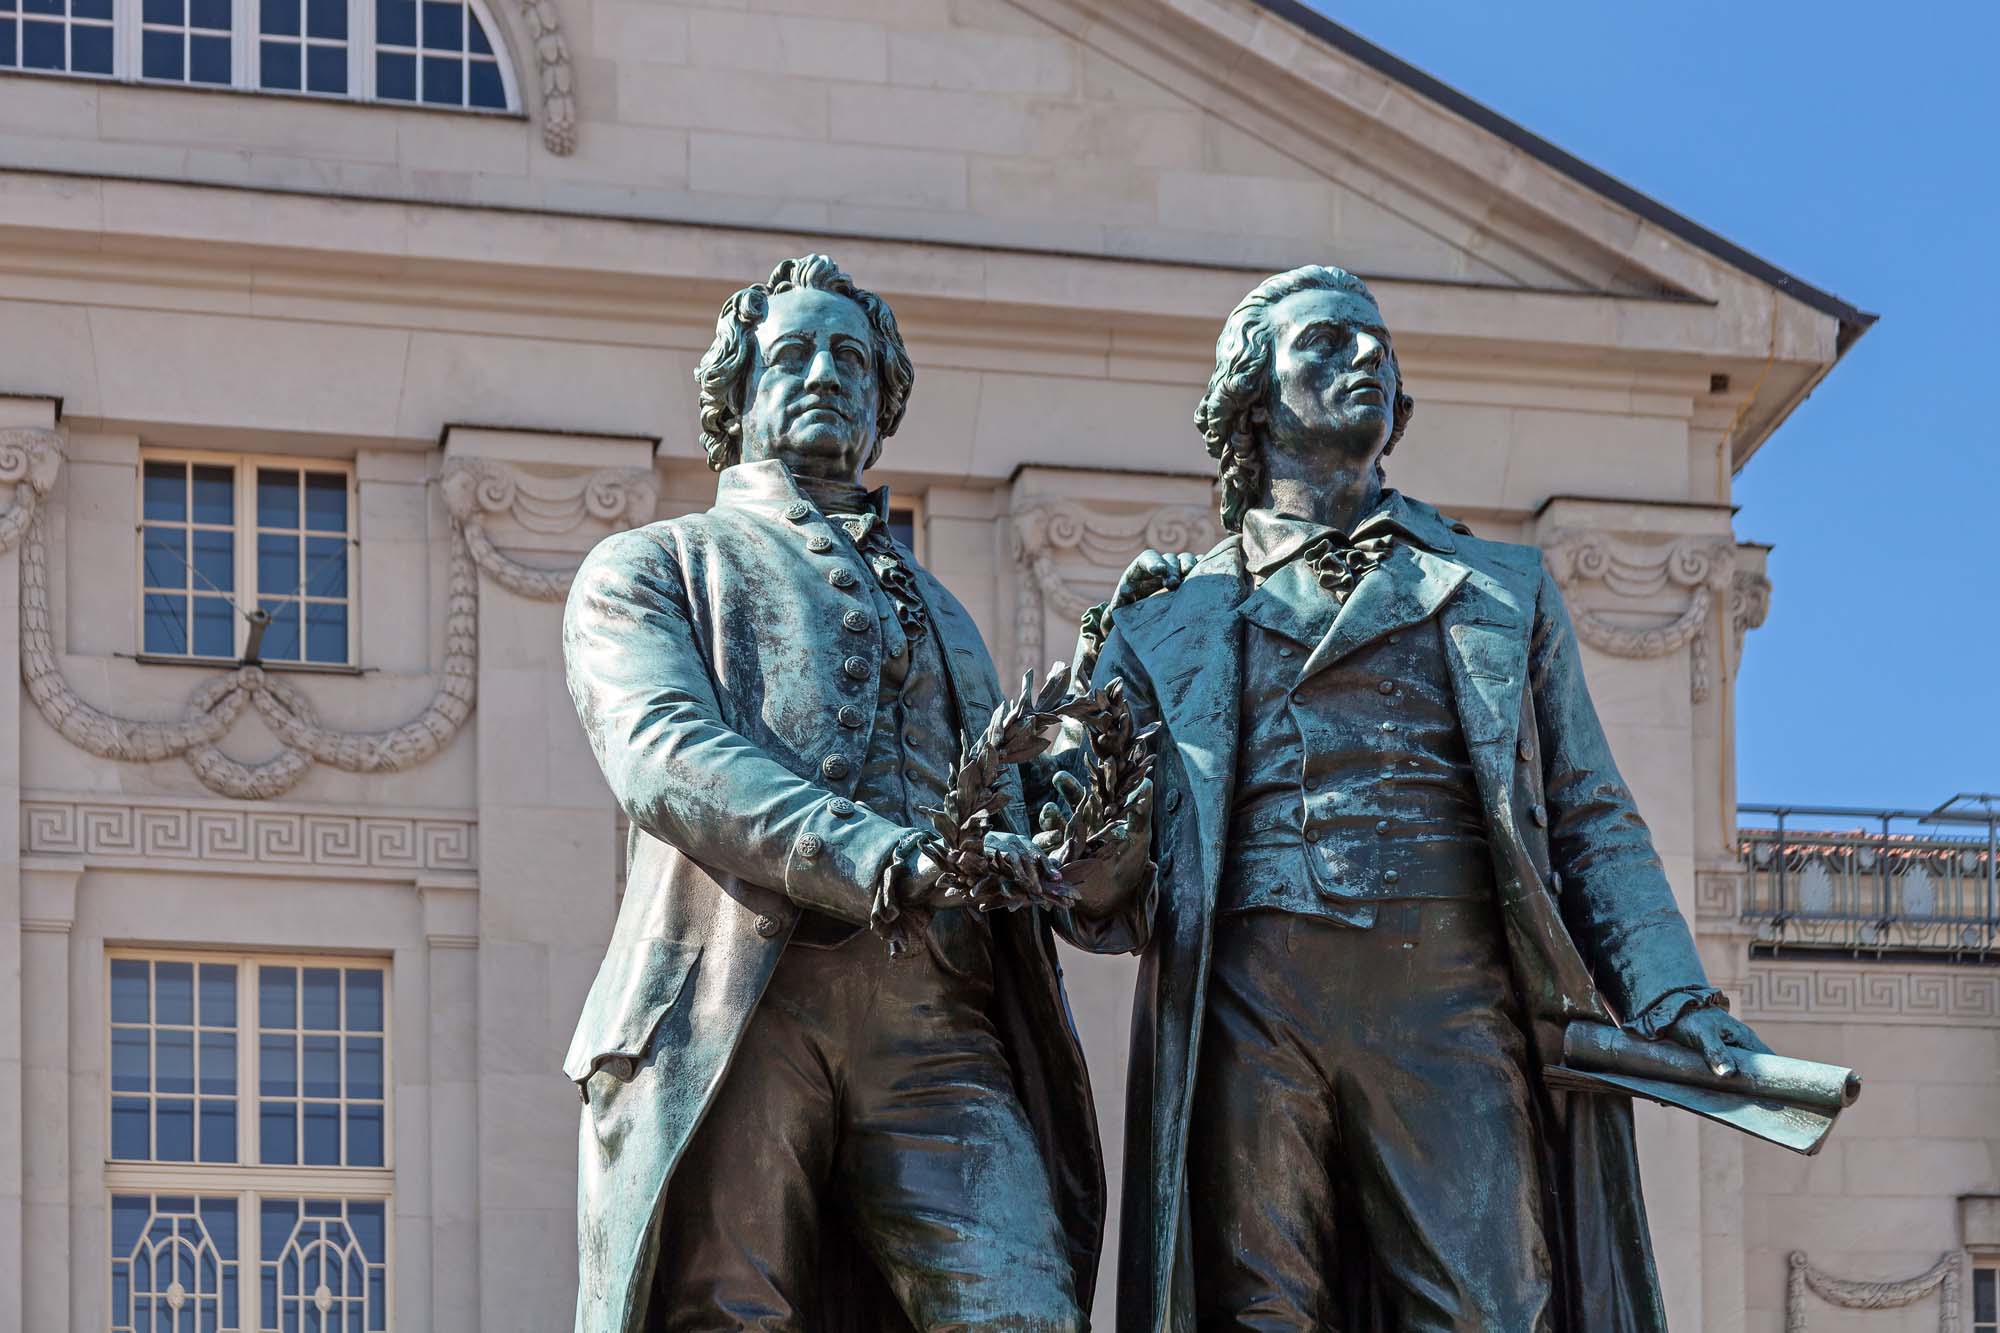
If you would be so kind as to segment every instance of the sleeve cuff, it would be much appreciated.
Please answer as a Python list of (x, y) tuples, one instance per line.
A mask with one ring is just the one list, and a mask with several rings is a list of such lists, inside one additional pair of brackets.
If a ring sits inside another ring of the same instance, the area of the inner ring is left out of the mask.
[(1692, 985), (1669, 991), (1654, 1001), (1627, 1023), (1627, 1029), (1644, 1040), (1659, 1040), (1668, 1028), (1688, 1013), (1702, 1008), (1720, 1008), (1726, 1012), (1729, 1007), (1727, 998), (1721, 990), (1705, 985)]
[(902, 896), (906, 882), (914, 872), (918, 854), (931, 838), (921, 831), (913, 830), (899, 840), (877, 877), (872, 896), (869, 923), (870, 929), (885, 941), (892, 957), (901, 955), (907, 947), (907, 929), (901, 921)]

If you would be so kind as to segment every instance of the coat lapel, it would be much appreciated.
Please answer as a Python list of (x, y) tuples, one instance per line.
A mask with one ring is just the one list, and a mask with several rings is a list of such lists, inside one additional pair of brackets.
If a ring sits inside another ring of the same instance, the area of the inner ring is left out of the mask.
[(1362, 578), (1302, 668), (1299, 679), (1306, 679), (1371, 641), (1430, 618), (1471, 574), (1469, 568), (1455, 560), (1406, 543), (1397, 543), (1379, 569)]

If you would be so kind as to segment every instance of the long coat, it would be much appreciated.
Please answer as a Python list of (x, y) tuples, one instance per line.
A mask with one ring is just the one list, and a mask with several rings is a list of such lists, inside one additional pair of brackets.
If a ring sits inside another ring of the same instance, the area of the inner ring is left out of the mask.
[[(1364, 579), (1308, 665), (1331, 662), (1364, 643), (1437, 614), (1441, 619), (1450, 682), (1488, 825), (1510, 962), (1537, 1067), (1559, 1060), (1561, 1028), (1570, 1020), (1635, 1016), (1669, 992), (1706, 981), (1690, 934), (1589, 699), (1572, 626), (1535, 548), (1480, 540), (1425, 505), (1396, 496), (1402, 517), (1432, 548), (1404, 547), (1422, 577)], [(1118, 1315), (1120, 1333), (1193, 1327), (1186, 1229), (1185, 1157), (1216, 905), (1236, 774), (1243, 653), (1239, 608), (1252, 592), (1239, 537), (1230, 537), (1204, 556), (1178, 588), (1119, 610), (1092, 679), (1124, 678), (1139, 717), (1162, 722), (1155, 831), (1158, 899), (1139, 975), (1129, 1074)], [(1665, 1328), (1639, 1186), (1628, 1101), (1554, 1091), (1534, 1081), (1560, 1330), (1650, 1333)]]
[[(884, 646), (879, 626), (851, 615), (872, 576), (847, 543), (803, 498), (783, 465), (765, 461), (724, 470), (714, 509), (607, 537), (578, 570), (563, 622), (568, 685), (602, 770), (635, 830), (625, 896), (608, 952), (586, 1000), (564, 1068), (585, 1099), (580, 1136), (578, 1333), (641, 1333), (655, 1246), (675, 1167), (722, 1081), (804, 903), (851, 921), (867, 921), (873, 880), (907, 830), (850, 800), (873, 723)], [(1065, 1004), (1049, 928), (1038, 911), (1021, 911), (995, 921), (995, 1020), (1049, 1172), (1082, 1301), (1092, 1289), (1104, 1215), (1103, 1172), (1084, 1060)], [(942, 648), (962, 735), (977, 735), (1000, 697), (994, 667), (966, 610), (905, 551)], [(838, 1291), (824, 1311), (829, 1329), (884, 1330), (906, 1326), (883, 1286), (858, 1278), (833, 1227), (823, 1275)], [(837, 752), (850, 760), (841, 779), (824, 777), (823, 760)], [(842, 707), (859, 709), (860, 727), (836, 723)], [(1026, 824), (1017, 785), (1009, 823)], [(807, 550), (816, 535), (834, 538), (827, 552)]]

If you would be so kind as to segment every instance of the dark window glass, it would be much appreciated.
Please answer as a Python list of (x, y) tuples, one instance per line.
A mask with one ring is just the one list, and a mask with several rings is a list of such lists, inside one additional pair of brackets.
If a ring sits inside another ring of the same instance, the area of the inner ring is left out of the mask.
[(284, 966), (260, 966), (259, 971), (259, 1022), (262, 1027), (291, 1028), (296, 1026), (296, 969)]
[(167, 1024), (193, 1024), (193, 965), (185, 962), (160, 962), (155, 964), (155, 992), (156, 1022)]
[(148, 964), (142, 960), (117, 959), (111, 963), (111, 990), (112, 1018), (114, 1022), (147, 1022), (150, 1014)]
[(192, 469), (192, 499), (193, 519), (196, 523), (229, 526), (235, 524), (234, 470), (227, 466), (195, 465)]
[(340, 1109), (337, 1105), (307, 1102), (304, 1106), (304, 1144), (303, 1163), (309, 1165), (340, 1165)]
[(340, 1026), (339, 982), (340, 970), (332, 968), (305, 968), (303, 974), (302, 1028), (317, 1030), (337, 1030)]
[(150, 1050), (147, 1032), (142, 1029), (114, 1028), (112, 1034), (112, 1088), (114, 1092), (145, 1092), (151, 1089)]
[(296, 1043), (298, 1039), (288, 1034), (276, 1035), (266, 1033), (261, 1036), (259, 1047), (259, 1068), (260, 1092), (267, 1096), (296, 1096), (298, 1087)]
[(473, 53), (483, 55), (493, 55), (493, 49), (489, 41), (484, 27), (479, 18), (468, 10), (466, 21), (468, 33), (468, 46)]
[(474, 61), (469, 68), (469, 103), (477, 107), (504, 109), (506, 105), (505, 89), (498, 65), (487, 61)]
[(260, 87), (296, 91), (301, 89), (300, 47), (290, 42), (265, 41), (261, 43), (259, 77)]
[(1989, 1323), (2000, 1319), (2000, 1309), (1996, 1309), (1996, 1271), (1989, 1268), (1981, 1268), (1974, 1271), (1974, 1318), (1976, 1322)]
[(159, 1028), (155, 1033), (155, 1058), (157, 1064), (155, 1090), (162, 1093), (189, 1094), (194, 1093), (194, 1036), (193, 1032)]
[[(261, 32), (267, 35), (297, 36), (300, 31), (300, 0), (261, 0), (260, 13)], [(260, 519), (262, 511), (263, 488), (266, 478), (285, 475), (259, 470)]]
[(55, 15), (63, 15), (65, 12), (63, 0), (23, 0), (23, 12), (30, 14)]
[(197, 82), (215, 84), (227, 84), (231, 82), (231, 64), (230, 41), (229, 37), (196, 35), (190, 39), (190, 80)]
[(199, 970), (200, 1014), (202, 1025), (234, 1028), (236, 1019), (236, 988), (237, 968), (231, 964), (203, 963)]
[(342, 474), (309, 473), (305, 475), (306, 513), (305, 528), (318, 531), (343, 532), (347, 530), (347, 480)]
[(204, 1032), (201, 1036), (200, 1054), (199, 1089), (203, 1094), (213, 1096), (230, 1096), (236, 1091), (236, 1046), (234, 1032)]
[(234, 588), (235, 556), (233, 531), (197, 530), (192, 533), (194, 580), (196, 588), (219, 593), (231, 592)]
[(312, 45), (307, 50), (307, 87), (309, 91), (332, 94), (344, 94), (347, 90), (347, 52), (344, 46)]
[(308, 0), (308, 34), (314, 37), (326, 39), (345, 39), (347, 35), (347, 0)]
[(232, 0), (188, 0), (191, 27), (226, 33), (232, 29)]
[(347, 1097), (362, 1099), (381, 1099), (383, 1095), (383, 1057), (381, 1038), (350, 1037), (347, 1042), (347, 1062), (345, 1078), (345, 1089)]
[(300, 659), (300, 620), (299, 603), (295, 601), (267, 601), (262, 604), (271, 617), (262, 641), (261, 656), (278, 661), (295, 661)]
[(224, 598), (212, 596), (197, 596), (193, 598), (193, 655), (211, 657), (233, 657), (235, 653), (235, 611)]
[[(93, 19), (108, 22), (113, 18), (113, 0), (71, 0), (70, 11), (72, 18)], [(0, 4), (0, 9), (11, 9), (15, 6), (11, 3)]]
[[(282, 528), (297, 528), (299, 524), (299, 474), (289, 470), (260, 469), (258, 473), (257, 520), (260, 526)], [(291, 11), (294, 32), (296, 30), (297, 10), (295, 2)]]
[(142, 11), (143, 21), (150, 25), (185, 26), (185, 0), (143, 0)]
[(338, 1037), (309, 1035), (303, 1038), (303, 1058), (301, 1067), (303, 1095), (312, 1098), (337, 1098), (341, 1095), (340, 1042)]
[(302, 586), (300, 563), (300, 540), (295, 536), (265, 532), (258, 534), (257, 576), (260, 596), (275, 599), (297, 595)]
[[(188, 585), (187, 533), (184, 529), (164, 528), (147, 528), (143, 540), (143, 577), (146, 586), (156, 588), (184, 588)], [(203, 538), (213, 534), (202, 533)]]
[(462, 79), (462, 63), (458, 58), (425, 56), (423, 63), (423, 101), (429, 104), (459, 105), (463, 102)]
[(174, 463), (148, 462), (144, 469), (143, 498), (143, 516), (149, 520), (184, 521), (186, 517), (186, 473), (184, 464)]
[(416, 11), (415, 0), (377, 0), (376, 8), (377, 42), (394, 46), (414, 46), (416, 39)]
[(185, 597), (148, 593), (144, 599), (143, 643), (145, 652), (160, 654), (185, 654), (188, 650)]
[(344, 605), (308, 603), (305, 610), (306, 630), (306, 660), (320, 663), (341, 664), (348, 660), (347, 635), (347, 611)]
[(18, 48), (18, 23), (10, 17), (0, 20), (0, 66), (12, 66), (19, 63)]
[(353, 1166), (381, 1166), (383, 1162), (383, 1114), (381, 1106), (352, 1106), (347, 1109), (347, 1164)]
[(173, 1162), (194, 1161), (194, 1103), (191, 1099), (161, 1098), (155, 1102), (155, 1143), (154, 1160)]
[(915, 534), (915, 512), (911, 509), (900, 507), (890, 507), (885, 526), (894, 540), (904, 545), (913, 547)]
[(129, 1098), (114, 1098), (112, 1104), (112, 1157), (123, 1160), (144, 1160), (150, 1156), (149, 1104), (143, 1099)]
[(208, 1100), (202, 1103), (200, 1113), (200, 1161), (207, 1163), (231, 1163), (237, 1159), (235, 1107), (232, 1102)]
[(377, 93), (381, 98), (408, 101), (415, 100), (415, 58), (407, 54), (379, 53), (377, 60)]
[(263, 1102), (260, 1107), (260, 1162), (269, 1165), (288, 1165), (297, 1163), (296, 1124), (296, 1108), (292, 1102)]
[(423, 0), (423, 46), (429, 50), (461, 52), (464, 48), (463, 24), (465, 11), (463, 5), (452, 0)]
[(113, 31), (111, 27), (79, 24), (71, 28), (71, 67), (72, 72), (109, 75), (113, 68)]
[(342, 538), (314, 538), (306, 539), (305, 548), (306, 563), (305, 590), (309, 596), (344, 598), (347, 592), (347, 541)]
[(371, 970), (350, 970), (346, 977), (346, 1026), (351, 1031), (381, 1032), (383, 1023), (383, 973)]
[(60, 70), (65, 68), (64, 37), (64, 25), (58, 22), (38, 21), (23, 21), (22, 26), (22, 65), (31, 69)]

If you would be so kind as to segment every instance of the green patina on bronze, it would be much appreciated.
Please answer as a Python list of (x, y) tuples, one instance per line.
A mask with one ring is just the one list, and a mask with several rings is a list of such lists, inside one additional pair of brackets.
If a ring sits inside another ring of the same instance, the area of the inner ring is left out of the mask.
[[(1086, 1072), (1060, 984), (1051, 931), (1094, 940), (1118, 911), (1106, 888), (1144, 873), (1143, 802), (1121, 844), (1064, 878), (1030, 836), (1027, 797), (1043, 798), (1042, 765), (1000, 766), (976, 848), (944, 846), (925, 811), (946, 804), (961, 737), (979, 737), (1002, 700), (988, 652), (966, 610), (876, 523), (885, 502), (858, 485), (907, 405), (914, 373), (888, 307), (821, 256), (805, 256), (730, 298), (699, 372), (703, 442), (720, 476), (714, 508), (607, 538), (578, 571), (563, 625), (569, 688), (604, 774), (635, 829), (625, 902), (565, 1064), (581, 1093), (578, 1333), (630, 1333), (664, 1327), (1082, 1329), (1105, 1211), (1102, 1170)], [(922, 941), (895, 960), (870, 925)]]
[(1570, 620), (1535, 548), (1490, 541), (1386, 486), (1381, 464), (1414, 415), (1379, 307), (1363, 284), (1340, 269), (1313, 266), (1268, 279), (1228, 319), (1197, 423), (1219, 464), (1225, 541), (1203, 556), (1142, 555), (1105, 613), (1087, 619), (1079, 653), (1095, 682), (1123, 679), (1137, 720), (1161, 726), (1155, 890), (1133, 936), (1099, 943), (1144, 949), (1131, 1058), (1118, 1323), (1123, 1332), (1219, 1327), (1651, 1331), (1665, 1328), (1639, 1188), (1628, 1101), (1552, 1080), (1571, 1023), (1595, 1023), (1681, 1044), (1724, 1070), (1763, 1045), (1720, 1004), (1590, 702)]

